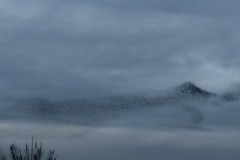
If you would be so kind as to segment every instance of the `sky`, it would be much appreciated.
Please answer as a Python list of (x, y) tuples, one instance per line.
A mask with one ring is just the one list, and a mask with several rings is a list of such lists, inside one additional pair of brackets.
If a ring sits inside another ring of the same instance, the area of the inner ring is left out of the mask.
[(60, 0), (0, 0), (0, 97), (31, 98), (39, 97), (52, 98), (75, 98), (87, 96), (102, 96), (164, 90), (187, 81), (191, 81), (202, 87), (211, 91), (218, 92), (227, 88), (231, 85), (239, 82), (240, 76), (239, 70), (240, 64), (240, 31), (239, 11), (240, 0), (200, 0), (125, 0), (121, 1), (115, 0), (70, 0), (66, 1)]

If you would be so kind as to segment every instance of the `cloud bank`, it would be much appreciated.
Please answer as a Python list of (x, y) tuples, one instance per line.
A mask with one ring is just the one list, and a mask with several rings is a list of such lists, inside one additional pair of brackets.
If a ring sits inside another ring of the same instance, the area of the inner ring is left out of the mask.
[(160, 90), (187, 81), (192, 81), (209, 90), (218, 91), (222, 90), (232, 83), (238, 82), (240, 77), (239, 70), (239, 24), (238, 19), (240, 2), (236, 0), (229, 2), (224, 0), (202, 1), (201, 2), (188, 0), (181, 1), (173, 0), (132, 0), (128, 1), (106, 0), (77, 1), (73, 0), (67, 1), (46, 0), (40, 1), (16, 1), (0, 0), (0, 31), (1, 35), (0, 42), (0, 77), (1, 97), (32, 97), (71, 98), (86, 96), (97, 96), (141, 92), (149, 90)]

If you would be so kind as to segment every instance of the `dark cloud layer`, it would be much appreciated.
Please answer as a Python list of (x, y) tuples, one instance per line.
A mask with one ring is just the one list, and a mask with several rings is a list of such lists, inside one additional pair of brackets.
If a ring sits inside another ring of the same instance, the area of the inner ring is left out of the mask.
[(186, 81), (194, 81), (205, 88), (216, 91), (222, 90), (232, 83), (238, 82), (240, 75), (238, 71), (239, 67), (239, 43), (240, 39), (238, 18), (240, 2), (236, 0), (231, 1), (217, 0), (210, 1), (206, 0), (199, 1), (185, 0), (132, 0), (126, 1), (106, 0), (78, 1), (74, 0), (66, 1), (47, 0), (39, 1), (16, 1), (0, 0), (0, 78), (1, 96), (28, 97), (39, 97), (66, 98), (85, 96), (94, 96), (140, 92), (148, 90), (161, 90)]

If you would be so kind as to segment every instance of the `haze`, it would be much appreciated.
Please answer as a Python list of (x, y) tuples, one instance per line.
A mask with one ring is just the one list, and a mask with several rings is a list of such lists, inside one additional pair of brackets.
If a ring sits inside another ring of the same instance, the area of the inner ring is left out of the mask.
[[(131, 0), (124, 1), (110, 0), (20, 0), (0, 0), (0, 153), (8, 154), (9, 145), (14, 143), (20, 146), (30, 142), (32, 136), (43, 143), (47, 149), (52, 148), (56, 150), (59, 160), (74, 160), (78, 159), (91, 160), (165, 160), (235, 160), (240, 158), (239, 105), (240, 53), (240, 23), (239, 19), (240, 11), (240, 0), (228, 0)], [(185, 82), (194, 82), (187, 86), (183, 85), (183, 91), (188, 93), (176, 92), (175, 88), (180, 86)]]

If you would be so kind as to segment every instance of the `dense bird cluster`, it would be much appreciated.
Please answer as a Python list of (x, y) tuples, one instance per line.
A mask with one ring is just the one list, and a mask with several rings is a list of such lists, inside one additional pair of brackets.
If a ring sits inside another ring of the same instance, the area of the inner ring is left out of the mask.
[[(202, 122), (204, 118), (200, 111), (196, 108), (190, 106), (186, 107), (184, 106), (186, 102), (191, 101), (200, 100), (204, 100), (208, 99), (212, 97), (219, 97), (217, 95), (208, 91), (202, 89), (194, 84), (190, 82), (186, 82), (174, 88), (172, 93), (159, 96), (120, 96), (97, 98), (85, 98), (72, 100), (58, 101), (52, 101), (44, 99), (35, 99), (22, 101), (16, 103), (16, 109), (19, 110), (19, 116), (22, 110), (23, 115), (29, 112), (35, 117), (44, 117), (44, 119), (54, 117), (55, 120), (58, 116), (58, 120), (62, 119), (65, 117), (69, 117), (77, 119), (86, 119), (90, 120), (95, 121), (102, 117), (110, 117), (115, 115), (113, 114), (120, 111), (131, 110), (136, 110), (141, 108), (157, 107), (167, 105), (172, 105), (181, 106), (185, 111), (191, 115), (193, 123), (197, 123)], [(235, 99), (234, 95), (230, 94), (219, 96), (224, 100), (231, 100)]]

